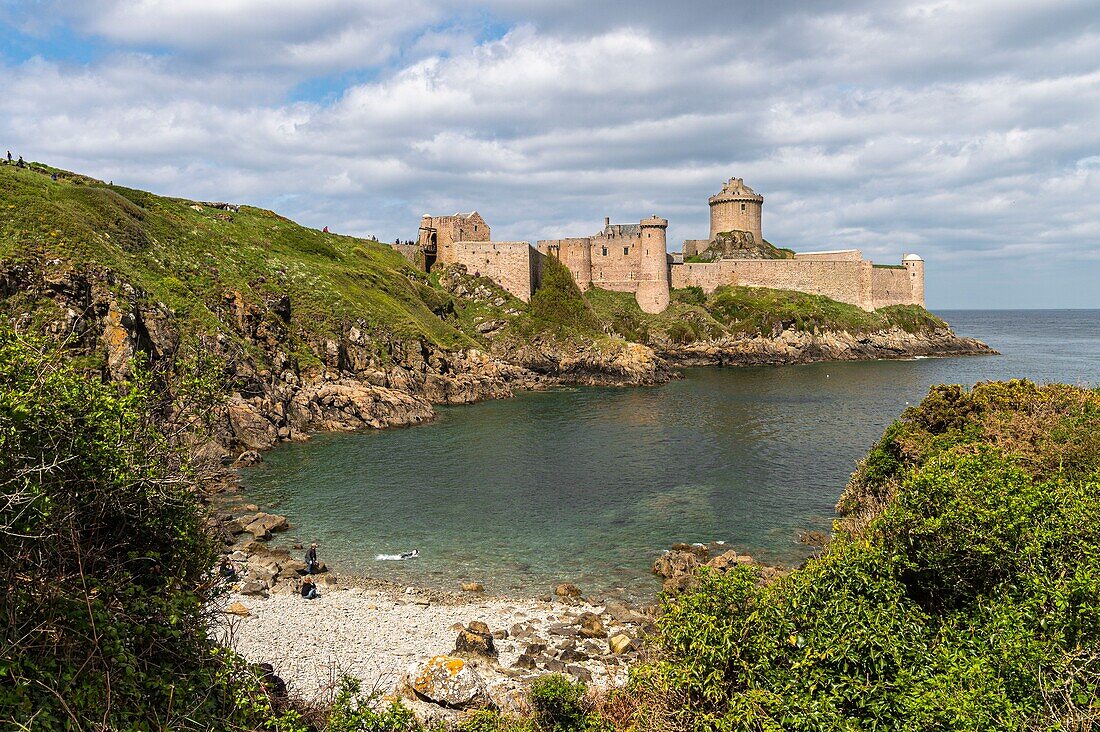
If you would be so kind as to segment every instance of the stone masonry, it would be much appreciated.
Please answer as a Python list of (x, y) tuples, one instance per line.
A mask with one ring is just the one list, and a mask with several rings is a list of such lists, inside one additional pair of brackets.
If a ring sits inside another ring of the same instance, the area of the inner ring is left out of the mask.
[[(896, 304), (924, 304), (924, 261), (916, 254), (905, 254), (901, 265), (878, 266), (863, 258), (859, 249), (797, 253), (793, 259), (738, 258), (736, 250), (714, 248), (709, 251), (714, 261), (673, 263), (667, 251), (666, 236), (667, 220), (654, 215), (635, 224), (613, 224), (605, 217), (603, 229), (593, 235), (537, 241), (537, 251), (526, 242), (492, 242), (488, 225), (476, 211), (448, 216), (423, 216), (420, 226), (416, 261), (428, 272), (436, 265), (462, 263), (470, 272), (492, 278), (518, 298), (528, 302), (538, 285), (541, 257), (557, 257), (571, 272), (582, 291), (592, 287), (633, 293), (643, 312), (661, 313), (670, 303), (670, 288), (699, 287), (709, 293), (726, 284), (792, 290), (821, 295), (869, 310)], [(746, 242), (764, 242), (762, 231), (762, 197), (739, 178), (730, 178), (710, 200), (710, 238), (685, 240), (682, 255), (688, 257), (703, 253), (719, 241), (719, 235), (734, 232)]]

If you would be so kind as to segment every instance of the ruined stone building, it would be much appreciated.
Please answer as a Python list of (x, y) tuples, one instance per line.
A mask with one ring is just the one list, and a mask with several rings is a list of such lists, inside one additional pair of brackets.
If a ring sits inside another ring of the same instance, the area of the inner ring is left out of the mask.
[(896, 304), (924, 304), (924, 261), (916, 254), (905, 254), (900, 265), (876, 265), (864, 259), (858, 249), (797, 253), (777, 249), (764, 240), (762, 230), (763, 198), (738, 178), (730, 178), (710, 201), (710, 238), (686, 240), (676, 261), (668, 255), (665, 234), (668, 221), (655, 215), (634, 224), (613, 224), (605, 217), (603, 229), (592, 235), (537, 241), (537, 250), (524, 241), (492, 242), (489, 226), (476, 211), (445, 216), (423, 216), (415, 251), (402, 251), (429, 272), (437, 265), (462, 263), (470, 273), (490, 277), (521, 300), (528, 301), (538, 285), (542, 257), (556, 257), (570, 270), (582, 291), (592, 287), (634, 293), (643, 312), (659, 313), (669, 306), (670, 288), (699, 287), (708, 293), (725, 284), (793, 290), (821, 295), (869, 310)]

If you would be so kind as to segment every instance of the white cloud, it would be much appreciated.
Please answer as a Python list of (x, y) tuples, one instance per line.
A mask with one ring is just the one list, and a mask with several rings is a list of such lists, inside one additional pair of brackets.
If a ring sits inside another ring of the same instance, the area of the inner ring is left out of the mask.
[[(503, 37), (477, 43), (476, 13), (441, 0), (300, 3), (236, 1), (181, 3), (102, 0), (68, 16), (74, 28), (109, 40), (110, 51), (85, 67), (42, 58), (0, 68), (0, 134), (30, 156), (166, 193), (273, 203), (307, 223), (391, 239), (413, 237), (417, 218), (426, 210), (480, 209), (503, 239), (529, 239), (595, 230), (604, 215), (627, 221), (655, 212), (671, 217), (671, 242), (707, 231), (706, 199), (729, 175), (740, 175), (766, 196), (765, 231), (774, 242), (803, 248), (853, 244), (888, 260), (916, 247), (930, 261), (971, 269), (981, 262), (1095, 262), (1100, 204), (1100, 22), (1091, 4), (1065, 1), (1037, 7), (1014, 2), (820, 3), (807, 10), (780, 1), (768, 12), (729, 13), (727, 3), (641, 4), (628, 17), (596, 5), (490, 2), (489, 17), (510, 19)], [(373, 76), (325, 103), (287, 103), (289, 91), (305, 79), (369, 67)], [(929, 283), (931, 300), (964, 297), (949, 272)]]

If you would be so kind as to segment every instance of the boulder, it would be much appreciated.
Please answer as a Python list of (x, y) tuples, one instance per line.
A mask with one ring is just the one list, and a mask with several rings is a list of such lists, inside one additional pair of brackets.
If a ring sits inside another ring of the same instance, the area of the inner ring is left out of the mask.
[(599, 616), (591, 612), (585, 612), (580, 617), (579, 624), (581, 628), (580, 635), (586, 638), (602, 638), (606, 636), (606, 630)]
[(552, 673), (563, 673), (566, 668), (566, 664), (559, 660), (552, 658), (542, 658), (541, 662), (544, 669)]
[(474, 621), (458, 633), (455, 646), (455, 654), (483, 656), (493, 658), (499, 654), (495, 647), (493, 637), (484, 623)]
[(581, 596), (581, 590), (575, 585), (571, 583), (560, 583), (555, 588), (555, 595), (564, 598), (575, 598)]
[(614, 621), (624, 624), (646, 624), (650, 622), (650, 618), (623, 602), (612, 600), (608, 600), (605, 605), (605, 612), (611, 616)]
[(224, 612), (242, 617), (247, 617), (251, 615), (249, 609), (242, 603), (238, 601), (235, 601), (226, 608)]
[(441, 655), (432, 658), (425, 663), (413, 663), (408, 670), (408, 686), (421, 699), (450, 708), (463, 709), (488, 706), (490, 702), (489, 691), (484, 679), (463, 659), (451, 656)]
[(730, 550), (722, 554), (713, 558), (707, 562), (705, 566), (710, 567), (722, 572), (728, 571), (730, 568), (739, 564), (751, 564), (753, 561), (751, 556), (747, 555), (739, 555), (736, 551)]
[(256, 450), (247, 450), (239, 455), (236, 461), (236, 465), (244, 467), (255, 465), (260, 463), (263, 461), (262, 454)]
[(590, 683), (593, 681), (593, 677), (590, 671), (582, 666), (574, 665), (568, 665), (566, 668), (566, 672), (578, 680), (585, 683)]
[(654, 561), (652, 569), (655, 574), (667, 578), (674, 578), (692, 574), (700, 564), (699, 553), (674, 549), (660, 556)]
[(478, 582), (466, 582), (461, 585), (462, 590), (466, 592), (484, 592), (484, 587), (482, 583)]
[(616, 655), (624, 653), (635, 648), (635, 641), (628, 635), (621, 633), (613, 636), (609, 639), (609, 650)]
[(261, 580), (250, 580), (241, 585), (240, 594), (245, 595), (253, 595), (267, 597), (268, 595), (268, 585)]
[(537, 667), (533, 656), (524, 653), (519, 656), (513, 664), (513, 668), (528, 669), (533, 670)]
[(271, 532), (282, 531), (289, 529), (290, 527), (289, 523), (285, 517), (277, 515), (260, 512), (249, 517), (245, 517), (240, 520), (246, 532), (251, 533), (258, 539), (270, 537)]

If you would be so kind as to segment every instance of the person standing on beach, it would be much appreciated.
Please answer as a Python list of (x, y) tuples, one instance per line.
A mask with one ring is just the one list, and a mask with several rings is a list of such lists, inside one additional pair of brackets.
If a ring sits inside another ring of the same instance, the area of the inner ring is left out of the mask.
[(307, 551), (305, 557), (306, 568), (307, 574), (311, 575), (317, 573), (319, 570), (319, 564), (317, 556), (317, 550), (318, 544), (314, 541)]

